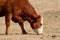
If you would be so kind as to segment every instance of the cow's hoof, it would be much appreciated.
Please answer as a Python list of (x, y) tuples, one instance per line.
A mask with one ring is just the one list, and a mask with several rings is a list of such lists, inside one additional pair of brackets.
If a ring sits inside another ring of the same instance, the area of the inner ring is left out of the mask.
[(8, 33), (5, 33), (5, 35), (8, 35)]
[(23, 32), (23, 34), (29, 34), (27, 32)]
[(4, 34), (7, 35), (9, 34)]
[(27, 33), (22, 33), (25, 34), (29, 34)]
[(43, 35), (38, 33), (37, 33), (37, 35)]

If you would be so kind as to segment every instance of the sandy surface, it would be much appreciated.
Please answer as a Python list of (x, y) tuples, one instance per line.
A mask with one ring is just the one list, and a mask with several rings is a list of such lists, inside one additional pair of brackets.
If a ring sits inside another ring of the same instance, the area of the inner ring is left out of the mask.
[(60, 40), (60, 0), (29, 0), (31, 4), (32, 4), (36, 11), (36, 12), (42, 16), (43, 16), (44, 20), (44, 33), (41, 35), (36, 35), (36, 33), (34, 33), (30, 26), (28, 22), (24, 22), (24, 24), (25, 30), (29, 33), (25, 35), (24, 36), (21, 32), (21, 29), (18, 24), (11, 21), (11, 24), (9, 30), (9, 35), (5, 35), (5, 29), (6, 29), (5, 25), (5, 21), (4, 17), (0, 17), (0, 40)]

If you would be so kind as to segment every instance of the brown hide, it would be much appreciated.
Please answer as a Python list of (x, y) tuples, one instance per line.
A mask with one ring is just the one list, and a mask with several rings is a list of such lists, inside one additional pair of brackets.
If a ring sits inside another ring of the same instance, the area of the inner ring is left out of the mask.
[(4, 16), (5, 15), (4, 11), (5, 13), (5, 7), (7, 0), (0, 0), (0, 17)]

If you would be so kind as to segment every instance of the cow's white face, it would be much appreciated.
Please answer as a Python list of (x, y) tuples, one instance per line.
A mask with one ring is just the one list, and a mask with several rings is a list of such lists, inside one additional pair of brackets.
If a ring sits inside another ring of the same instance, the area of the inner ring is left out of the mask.
[(33, 29), (35, 33), (36, 32), (38, 34), (42, 34), (43, 32), (43, 19), (42, 17), (39, 23), (39, 21), (35, 23), (34, 23), (33, 27), (34, 25), (35, 29)]
[(41, 27), (37, 29), (33, 29), (35, 33), (36, 32), (38, 34), (42, 34), (43, 32), (43, 26), (41, 26)]

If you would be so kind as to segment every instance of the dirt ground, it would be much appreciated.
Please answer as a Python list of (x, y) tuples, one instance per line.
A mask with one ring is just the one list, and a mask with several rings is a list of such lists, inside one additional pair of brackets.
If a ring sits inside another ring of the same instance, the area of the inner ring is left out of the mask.
[(36, 11), (36, 12), (42, 16), (43, 16), (44, 21), (43, 19), (44, 24), (43, 22), (44, 27), (44, 31), (42, 35), (36, 35), (36, 33), (34, 33), (30, 26), (28, 22), (24, 22), (24, 24), (25, 30), (29, 33), (24, 35), (23, 35), (21, 31), (21, 29), (18, 24), (11, 21), (11, 24), (9, 30), (9, 35), (5, 35), (5, 29), (6, 29), (5, 25), (5, 21), (4, 17), (0, 17), (0, 40), (60, 40), (60, 0), (29, 0), (31, 4), (32, 4)]

